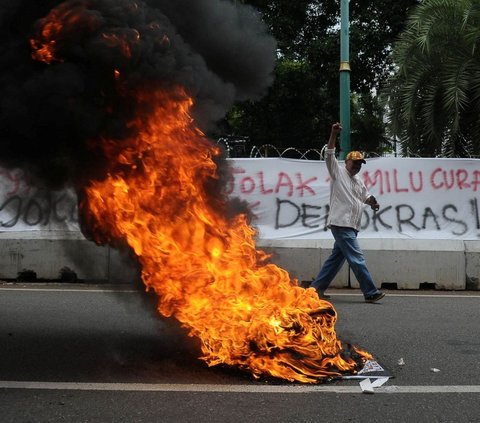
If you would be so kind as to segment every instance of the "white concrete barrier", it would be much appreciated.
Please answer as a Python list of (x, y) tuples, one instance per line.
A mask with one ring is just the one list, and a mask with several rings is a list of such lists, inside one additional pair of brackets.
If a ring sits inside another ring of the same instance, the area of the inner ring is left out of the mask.
[(108, 246), (99, 246), (85, 238), (80, 232), (68, 231), (31, 231), (13, 232), (12, 231), (0, 233), (0, 280), (16, 280), (20, 277), (31, 279), (33, 274), (37, 281), (46, 281), (67, 280), (73, 277), (79, 281), (90, 282), (128, 283), (138, 281), (139, 273), (135, 262), (124, 253), (124, 254)]
[[(127, 255), (107, 246), (98, 246), (84, 238), (80, 232), (64, 231), (30, 231), (26, 232), (0, 232), (0, 280), (17, 280), (20, 273), (28, 271), (35, 273), (37, 280), (58, 280), (68, 276), (68, 271), (72, 272), (78, 280), (88, 282), (128, 283), (139, 281), (139, 272), (134, 260)], [(378, 286), (401, 289), (413, 289), (432, 288), (442, 290), (480, 290), (480, 241), (391, 239), (358, 239), (364, 252), (369, 270)], [(288, 271), (291, 276), (306, 286), (315, 278), (321, 266), (328, 257), (333, 246), (333, 239), (304, 240), (300, 239), (278, 239), (276, 240), (259, 240), (256, 247), (272, 254), (271, 261)], [(332, 287), (358, 287), (358, 282), (346, 263), (332, 283)]]
[(471, 290), (480, 290), (480, 241), (465, 241), (465, 250), (466, 272), (466, 289)]
[[(479, 289), (480, 269), (480, 241), (442, 240), (384, 239), (358, 239), (364, 252), (368, 267), (377, 285), (397, 289), (417, 289), (432, 288), (442, 290), (454, 290)], [(259, 240), (258, 247), (272, 254), (272, 261), (288, 271), (305, 286), (314, 279), (323, 263), (328, 257), (333, 246), (333, 240), (301, 240), (279, 239), (277, 240)], [(331, 287), (358, 287), (358, 282), (346, 263), (332, 283)]]

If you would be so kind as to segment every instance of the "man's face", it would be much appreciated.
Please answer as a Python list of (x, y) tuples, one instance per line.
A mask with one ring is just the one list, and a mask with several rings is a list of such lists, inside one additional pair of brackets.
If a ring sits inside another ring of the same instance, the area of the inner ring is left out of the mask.
[(358, 174), (361, 169), (362, 165), (363, 164), (361, 160), (352, 160), (350, 159), (345, 161), (345, 166), (347, 170), (350, 174), (352, 176), (356, 176), (354, 175)]

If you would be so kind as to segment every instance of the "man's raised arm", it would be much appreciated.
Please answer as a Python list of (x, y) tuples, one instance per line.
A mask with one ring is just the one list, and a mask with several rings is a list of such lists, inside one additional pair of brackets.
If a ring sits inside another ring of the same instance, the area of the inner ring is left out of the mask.
[(332, 124), (330, 136), (327, 146), (328, 149), (334, 149), (336, 145), (336, 142), (338, 134), (340, 133), (342, 129), (341, 124), (337, 122), (337, 123)]

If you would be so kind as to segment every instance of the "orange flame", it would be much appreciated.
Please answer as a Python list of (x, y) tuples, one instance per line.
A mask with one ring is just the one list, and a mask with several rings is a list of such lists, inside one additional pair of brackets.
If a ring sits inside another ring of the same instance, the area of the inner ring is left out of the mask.
[[(81, 39), (82, 34), (89, 34), (93, 37), (100, 29), (102, 25), (102, 20), (98, 18), (95, 12), (89, 9), (89, 2), (80, 0), (76, 2), (65, 2), (52, 9), (46, 17), (38, 21), (39, 28), (38, 32), (34, 38), (30, 39), (30, 44), (32, 51), (32, 59), (49, 64), (56, 62), (62, 62), (66, 59), (61, 56), (61, 47), (62, 43), (66, 43)], [(132, 58), (132, 49), (140, 40), (140, 33), (135, 28), (118, 28), (114, 27), (101, 32), (97, 35), (102, 38), (106, 46), (112, 49), (117, 49), (127, 60)], [(137, 4), (133, 3), (131, 8), (138, 8)]]
[(124, 56), (128, 59), (132, 58), (131, 44), (136, 44), (140, 39), (140, 35), (137, 30), (132, 29), (127, 31), (122, 31), (122, 33), (104, 32), (102, 33), (102, 37), (107, 41), (111, 48), (117, 48), (121, 50)]
[(114, 140), (104, 140), (104, 151), (113, 166), (104, 181), (92, 181), (86, 189), (81, 207), (91, 233), (101, 234), (97, 241), (125, 240), (135, 253), (142, 267), (142, 278), (147, 290), (154, 290), (159, 298), (158, 311), (165, 316), (174, 316), (189, 330), (189, 334), (201, 340), (202, 357), (209, 365), (226, 364), (248, 370), (255, 376), (267, 375), (292, 381), (313, 382), (346, 372), (355, 373), (359, 365), (372, 356), (357, 349), (358, 358), (347, 357), (335, 332), (336, 312), (331, 304), (319, 299), (314, 289), (303, 289), (282, 269), (268, 262), (268, 255), (255, 247), (255, 232), (248, 224), (244, 214), (227, 219), (225, 198), (216, 198), (209, 195), (209, 187), (218, 181), (218, 171), (214, 160), (221, 152), (195, 127), (189, 111), (193, 101), (179, 88), (176, 92), (155, 91), (138, 94), (138, 105), (150, 111), (128, 123), (135, 134), (119, 151)]
[(79, 25), (83, 25), (91, 29), (97, 26), (94, 19), (87, 20), (86, 15), (81, 13), (86, 8), (86, 2), (79, 1), (74, 5), (67, 3), (63, 3), (51, 10), (47, 16), (39, 21), (39, 26), (40, 30), (36, 37), (30, 40), (30, 45), (32, 49), (32, 59), (49, 64), (56, 61), (63, 63), (64, 59), (58, 56), (59, 40), (67, 39), (74, 36)]
[(42, 32), (40, 37), (36, 38), (30, 40), (30, 44), (32, 49), (32, 58), (35, 60), (47, 63), (48, 65), (54, 61), (63, 61), (56, 57), (56, 34), (61, 30), (62, 26), (58, 21), (51, 21), (46, 23), (43, 27)]

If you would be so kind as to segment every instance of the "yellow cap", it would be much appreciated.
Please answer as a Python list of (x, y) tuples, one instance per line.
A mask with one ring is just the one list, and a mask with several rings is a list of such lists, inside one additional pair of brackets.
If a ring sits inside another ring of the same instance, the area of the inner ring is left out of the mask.
[(349, 160), (360, 161), (365, 164), (366, 162), (364, 159), (364, 154), (359, 151), (352, 151), (348, 153), (346, 157), (346, 160)]

